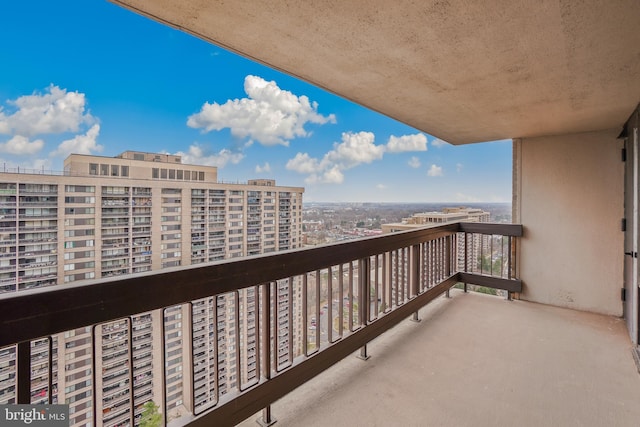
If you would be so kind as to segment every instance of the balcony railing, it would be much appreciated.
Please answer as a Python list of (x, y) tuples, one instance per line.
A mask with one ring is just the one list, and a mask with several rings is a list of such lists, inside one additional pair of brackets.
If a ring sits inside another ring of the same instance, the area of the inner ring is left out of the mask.
[[(522, 235), (522, 225), (463, 223), (448, 224), (319, 247), (257, 256), (234, 261), (229, 260), (187, 268), (177, 268), (50, 288), (0, 295), (0, 347), (17, 345), (17, 403), (30, 403), (31, 341), (91, 325), (94, 332), (100, 324), (132, 318), (140, 313), (173, 310), (176, 305), (188, 308), (186, 321), (193, 335), (193, 324), (200, 322), (203, 300), (207, 302), (216, 330), (206, 343), (211, 356), (207, 365), (215, 366), (204, 377), (216, 387), (206, 399), (199, 398), (186, 405), (190, 414), (179, 423), (199, 426), (235, 424), (264, 408), (264, 421), (269, 422), (272, 403), (358, 349), (362, 357), (367, 358), (366, 346), (369, 341), (411, 316), (417, 319), (418, 310), (459, 282), (481, 285), (506, 290), (508, 294), (521, 291), (522, 283), (513, 275), (517, 237)], [(190, 365), (182, 371), (199, 373), (191, 379), (191, 395), (195, 395), (195, 386), (202, 383), (201, 359), (184, 362)], [(139, 405), (138, 391), (128, 388), (133, 404)], [(182, 346), (194, 347), (193, 337), (183, 337)], [(96, 410), (102, 405), (94, 401), (94, 418), (103, 416)], [(228, 374), (232, 367), (238, 375), (234, 382)]]

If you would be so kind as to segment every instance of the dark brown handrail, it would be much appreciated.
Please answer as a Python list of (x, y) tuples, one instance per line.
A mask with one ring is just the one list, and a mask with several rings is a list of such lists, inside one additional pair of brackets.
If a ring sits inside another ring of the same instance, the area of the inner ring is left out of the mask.
[(311, 248), (251, 257), (240, 260), (228, 260), (195, 267), (184, 267), (89, 281), (75, 285), (63, 285), (0, 295), (0, 347), (122, 317), (174, 305), (263, 283), (293, 276), (358, 259), (445, 236), (460, 231), (459, 222), (436, 227), (402, 232)]

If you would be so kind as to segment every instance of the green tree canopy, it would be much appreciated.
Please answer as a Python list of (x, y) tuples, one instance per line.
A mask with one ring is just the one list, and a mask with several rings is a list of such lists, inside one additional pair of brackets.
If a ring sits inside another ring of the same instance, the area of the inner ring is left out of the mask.
[(162, 415), (158, 411), (159, 407), (152, 401), (148, 401), (144, 406), (144, 411), (142, 414), (140, 421), (140, 427), (157, 427), (161, 426), (162, 422)]

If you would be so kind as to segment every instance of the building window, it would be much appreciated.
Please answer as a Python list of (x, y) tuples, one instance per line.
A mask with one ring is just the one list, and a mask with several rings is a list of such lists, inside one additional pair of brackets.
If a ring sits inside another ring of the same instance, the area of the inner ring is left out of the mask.
[(119, 169), (118, 165), (111, 165), (111, 176), (118, 176)]
[(179, 180), (183, 180), (183, 170), (177, 170), (177, 179)]
[(108, 176), (109, 172), (108, 171), (108, 166), (110, 165), (102, 164), (100, 166), (100, 175), (103, 176)]
[(198, 179), (197, 176), (198, 176), (197, 171), (192, 171), (191, 176), (194, 181)]
[(167, 179), (167, 169), (163, 169), (165, 168), (161, 169), (160, 174), (161, 172), (161, 179)]
[(121, 166), (121, 176), (126, 177), (130, 176), (129, 175), (129, 167), (127, 166)]
[(169, 179), (174, 179), (176, 178), (175, 174), (176, 176), (176, 170), (174, 169), (170, 169), (169, 172)]
[(90, 163), (89, 166), (89, 174), (92, 175), (98, 175), (98, 164), (92, 163)]
[(152, 178), (156, 179), (159, 178), (159, 169), (157, 168), (153, 168), (152, 171)]
[(204, 172), (199, 172), (198, 178), (200, 181), (204, 181)]
[(186, 180), (190, 180), (190, 172), (191, 171), (187, 170), (185, 171), (184, 172), (184, 179)]
[(143, 161), (144, 159), (144, 154), (140, 153), (134, 153), (133, 156), (134, 160), (139, 160)]

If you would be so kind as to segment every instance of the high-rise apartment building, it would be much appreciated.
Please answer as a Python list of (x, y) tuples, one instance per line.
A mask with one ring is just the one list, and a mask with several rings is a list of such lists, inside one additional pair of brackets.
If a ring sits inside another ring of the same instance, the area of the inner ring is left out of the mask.
[[(259, 179), (243, 184), (217, 183), (217, 168), (183, 164), (180, 156), (127, 151), (113, 158), (72, 154), (64, 162), (64, 173), (60, 175), (0, 173), (0, 292), (8, 292), (175, 267), (296, 248), (302, 245), (302, 187), (277, 187), (274, 180)], [(223, 295), (135, 316), (99, 326), (78, 329), (32, 343), (32, 403), (45, 403), (51, 395), (53, 401), (70, 404), (70, 425), (120, 426), (134, 425), (146, 402), (152, 399), (169, 418), (182, 414), (193, 405), (197, 410), (214, 403), (215, 396), (255, 377), (255, 325), (235, 323), (236, 310), (251, 312), (259, 301), (256, 294), (249, 290), (243, 293)], [(15, 403), (15, 349), (0, 349), (0, 403)], [(276, 284), (278, 302), (295, 296), (299, 289), (282, 289), (283, 284)], [(277, 345), (300, 345), (288, 341), (288, 330)], [(241, 372), (235, 372), (235, 359), (239, 353), (242, 359)], [(193, 360), (193, 373), (186, 368)], [(49, 362), (53, 368), (49, 379)], [(278, 317), (289, 316), (283, 311)]]

